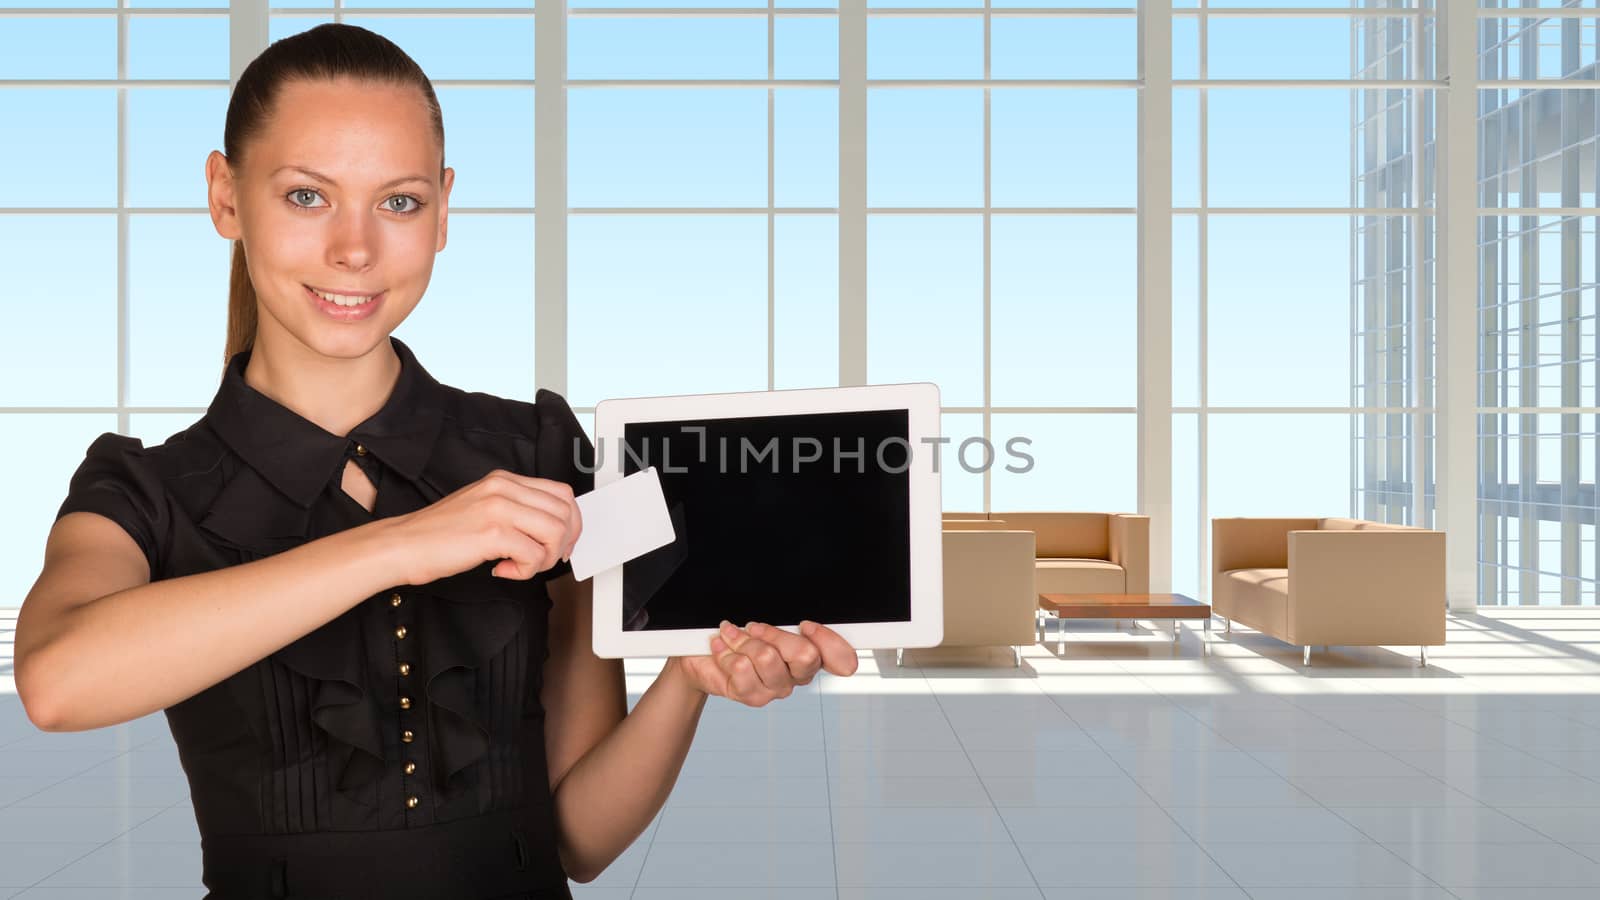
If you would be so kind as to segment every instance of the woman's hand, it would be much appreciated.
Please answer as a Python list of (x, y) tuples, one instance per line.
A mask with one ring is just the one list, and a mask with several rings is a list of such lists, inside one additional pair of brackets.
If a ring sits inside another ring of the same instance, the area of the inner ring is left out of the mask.
[(820, 669), (842, 676), (852, 675), (858, 668), (856, 650), (835, 631), (817, 623), (802, 621), (799, 635), (764, 623), (751, 623), (742, 630), (725, 621), (721, 624), (721, 636), (711, 637), (712, 655), (673, 658), (677, 665), (701, 691), (711, 695), (723, 696), (753, 707), (762, 707), (774, 699), (789, 697), (795, 686), (808, 684)]
[(501, 560), (491, 571), (498, 577), (527, 580), (568, 557), (582, 530), (581, 516), (570, 486), (562, 481), (521, 475), (500, 468), (417, 511), (382, 521), (390, 523), (395, 540), (403, 546), (405, 584), (419, 585), (465, 571), (487, 560)]

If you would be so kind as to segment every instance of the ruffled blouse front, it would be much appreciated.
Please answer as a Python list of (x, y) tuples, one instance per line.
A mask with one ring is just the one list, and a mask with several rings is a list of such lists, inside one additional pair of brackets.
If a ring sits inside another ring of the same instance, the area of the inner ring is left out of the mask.
[[(550, 601), (545, 582), (571, 571), (565, 562), (528, 581), (493, 578), (493, 560), (424, 585), (395, 584), (359, 601), (339, 616), (256, 663), (167, 709), (202, 836), (412, 829), (500, 811), (541, 806), (552, 816), (540, 697)], [(161, 444), (146, 448), (136, 439), (106, 432), (92, 443), (56, 516), (91, 510), (120, 523), (145, 552), (154, 581), (250, 562), (370, 522), (420, 509), (498, 469), (569, 482), (577, 494), (592, 488), (592, 448), (562, 396), (540, 389), (531, 403), (461, 391), (435, 382), (401, 341), (390, 338), (401, 361), (401, 376), (382, 409), (345, 436), (332, 435), (251, 387), (242, 378), (250, 351), (233, 356), (205, 417)], [(341, 489), (346, 462), (354, 460), (377, 487), (371, 513)], [(555, 861), (554, 847), (532, 848), (534, 858)]]

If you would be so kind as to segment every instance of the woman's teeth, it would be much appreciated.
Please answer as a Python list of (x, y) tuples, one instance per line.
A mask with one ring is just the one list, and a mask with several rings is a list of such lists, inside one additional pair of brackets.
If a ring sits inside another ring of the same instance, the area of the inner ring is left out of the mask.
[(371, 301), (377, 295), (363, 296), (356, 296), (332, 294), (321, 291), (314, 288), (309, 288), (315, 293), (322, 298), (337, 305), (347, 307), (359, 306)]

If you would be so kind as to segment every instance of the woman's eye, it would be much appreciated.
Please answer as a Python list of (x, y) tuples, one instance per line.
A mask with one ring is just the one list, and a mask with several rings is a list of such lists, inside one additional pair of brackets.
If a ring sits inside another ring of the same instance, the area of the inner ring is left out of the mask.
[(305, 206), (308, 204), (303, 204), (297, 201), (304, 198), (314, 198), (320, 196), (316, 191), (308, 189), (297, 189), (290, 192), (289, 196), (294, 205), (301, 206)]
[[(404, 213), (413, 212), (420, 208), (420, 202), (415, 198), (408, 195), (397, 195), (389, 199), (392, 211)], [(405, 202), (409, 202), (413, 205), (409, 208), (405, 207)], [(397, 206), (395, 201), (400, 201)]]

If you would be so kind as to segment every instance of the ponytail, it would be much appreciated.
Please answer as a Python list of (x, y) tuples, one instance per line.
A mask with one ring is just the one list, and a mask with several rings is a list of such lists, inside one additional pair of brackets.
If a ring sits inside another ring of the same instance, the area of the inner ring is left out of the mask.
[(256, 335), (258, 310), (255, 290), (249, 276), (243, 242), (236, 239), (233, 243), (229, 290), (227, 333), (224, 368), (236, 353), (251, 349)]

